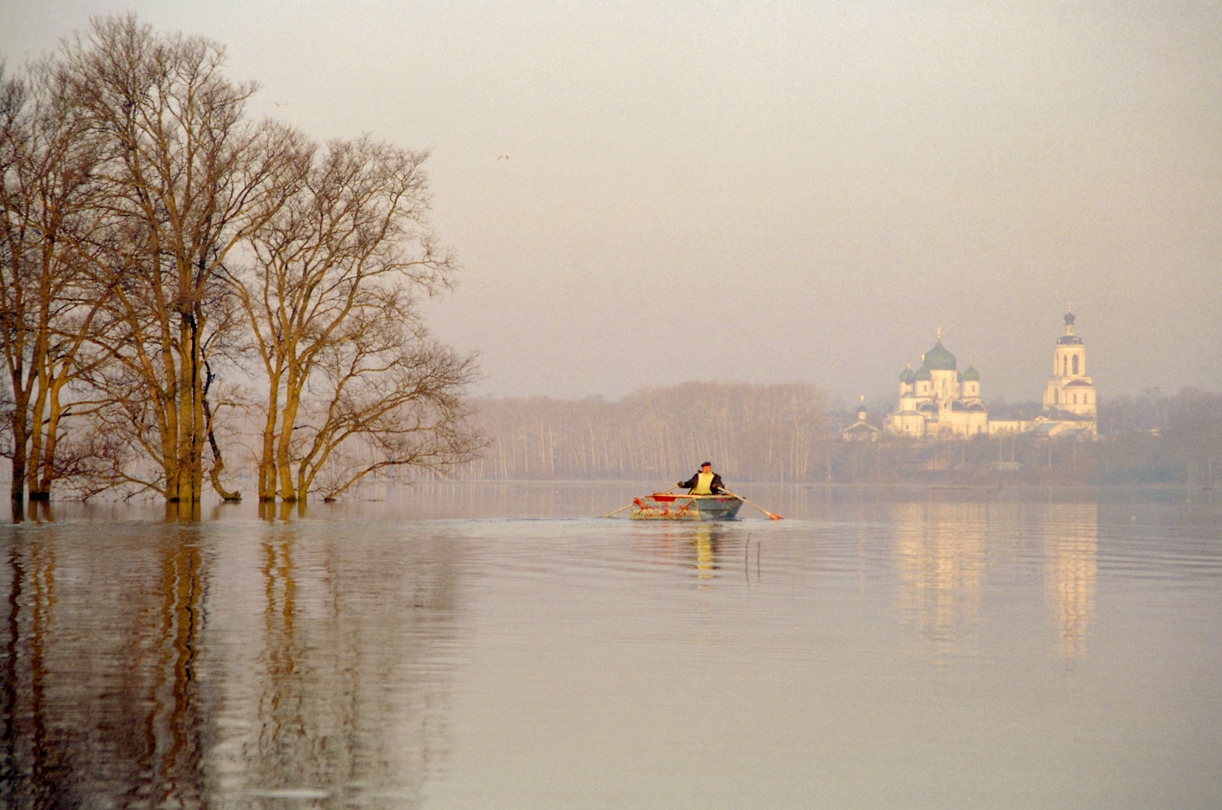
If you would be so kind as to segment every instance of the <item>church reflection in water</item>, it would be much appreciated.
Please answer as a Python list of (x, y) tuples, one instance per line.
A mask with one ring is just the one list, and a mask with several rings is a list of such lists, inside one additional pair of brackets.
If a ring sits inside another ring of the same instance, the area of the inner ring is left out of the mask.
[(1098, 503), (1082, 503), (1078, 504), (1058, 504), (1055, 511), (1056, 522), (1050, 521), (1045, 539), (1046, 572), (1045, 577), (1046, 596), (1055, 618), (1060, 658), (1070, 661), (1083, 657), (1086, 652), (1086, 639), (1094, 616), (1098, 545)]
[(901, 621), (922, 635), (936, 642), (941, 652), (949, 651), (960, 638), (962, 626), (976, 618), (979, 610), (984, 563), (988, 503), (939, 502), (935, 501), (896, 504), (895, 556), (899, 583), (898, 607)]
[(30, 808), (246, 805), (261, 798), (325, 798), (327, 807), (357, 802), (378, 807), (370, 795), (393, 798), (394, 807), (420, 805), (425, 780), (444, 747), (444, 712), (449, 667), (445, 660), (456, 604), (453, 546), (403, 537), (388, 555), (384, 537), (311, 534), (308, 527), (280, 524), (13, 526), (1, 548), (5, 613), (0, 668), (0, 806)]
[[(472, 548), (499, 554), (499, 537), (472, 540), (459, 529), (408, 521), (304, 521), (298, 508), (265, 510), (260, 519), (194, 523), (166, 514), (165, 520), (55, 523), (49, 510), (33, 510), (0, 534), (0, 808), (259, 806), (310, 800), (317, 806), (424, 806), (426, 782), (443, 773), (454, 746), (448, 728), (455, 670), (463, 656), (461, 575), (497, 570), (498, 560), (475, 559)], [(1097, 503), (929, 500), (858, 504), (838, 527), (833, 522), (753, 525), (629, 525), (603, 545), (614, 565), (548, 569), (557, 575), (610, 579), (647, 610), (681, 590), (697, 618), (680, 627), (714, 643), (731, 643), (781, 616), (774, 653), (782, 659), (793, 639), (784, 622), (873, 621), (950, 659), (989, 634), (988, 622), (1014, 605), (1032, 611), (1049, 653), (1069, 663), (1085, 656), (1094, 620), (1099, 542)], [(805, 595), (843, 582), (854, 567), (860, 604), (846, 591), (828, 591), (846, 610), (807, 617)], [(730, 615), (751, 632), (718, 632)]]
[[(1003, 565), (1011, 576), (1023, 567), (1018, 558), (1042, 554), (1045, 598), (1055, 630), (1055, 644), (1060, 658), (1071, 661), (1085, 655), (1087, 634), (1093, 621), (1098, 547), (1098, 504), (1092, 503), (941, 502), (935, 500), (894, 505), (895, 531), (894, 547), (898, 581), (898, 609), (901, 622), (935, 643), (939, 652), (950, 653), (975, 634), (970, 628), (981, 618), (982, 600), (988, 599), (988, 564)], [(997, 525), (1019, 528), (1016, 536), (1000, 536), (990, 532)]]

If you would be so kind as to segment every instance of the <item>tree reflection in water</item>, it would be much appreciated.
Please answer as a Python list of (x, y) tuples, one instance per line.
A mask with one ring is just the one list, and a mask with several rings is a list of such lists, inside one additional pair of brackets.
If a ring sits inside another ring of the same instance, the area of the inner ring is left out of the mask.
[(69, 772), (63, 744), (64, 735), (51, 721), (53, 714), (48, 711), (47, 677), (47, 640), (55, 595), (55, 557), (53, 545), (22, 535), (10, 545), (6, 561), (9, 573), (2, 694), (3, 733), (0, 742), (0, 796), (5, 807), (35, 806), (54, 807), (66, 802), (65, 779)]
[(20, 808), (167, 806), (200, 807), (221, 801), (242, 806), (268, 796), (327, 797), (327, 806), (353, 801), (417, 805), (430, 767), (440, 758), (447, 664), (437, 656), (451, 635), (455, 600), (454, 547), (375, 531), (350, 534), (299, 521), (295, 506), (285, 522), (193, 524), (167, 513), (168, 523), (10, 526), (4, 544), (6, 622), (0, 688), (0, 806)]
[[(198, 531), (177, 526), (156, 543), (116, 544), (101, 542), (98, 548), (64, 543), (65, 530), (54, 524), (16, 528), (8, 544), (9, 592), (4, 684), (4, 770), (9, 806), (40, 807), (72, 806), (102, 796), (119, 803), (199, 802), (204, 792), (200, 741), (202, 721), (193, 669), (198, 647), (204, 591)], [(140, 575), (126, 576), (138, 560)]]
[[(519, 486), (455, 491), (431, 514), (424, 510), (441, 485), (408, 502), (208, 507), (206, 523), (184, 514), (59, 505), (0, 528), (0, 769), (0, 807), (429, 807), (598, 805), (833, 806), (852, 795), (864, 806), (907, 806), (937, 794), (950, 806), (974, 806), (984, 794), (1010, 797), (1023, 773), (1017, 804), (1123, 805), (1133, 795), (1169, 795), (1176, 806), (1217, 807), (1218, 724), (1210, 676), (1216, 669), (1220, 504), (1209, 494), (1147, 493), (796, 490), (760, 500), (786, 506), (787, 520), (683, 525), (644, 521), (453, 519), (467, 497), (474, 516), (497, 510)], [(591, 484), (581, 501), (597, 515), (622, 494)], [(550, 483), (521, 501), (574, 508)], [(1163, 751), (1161, 766), (1143, 767), (1149, 751)]]

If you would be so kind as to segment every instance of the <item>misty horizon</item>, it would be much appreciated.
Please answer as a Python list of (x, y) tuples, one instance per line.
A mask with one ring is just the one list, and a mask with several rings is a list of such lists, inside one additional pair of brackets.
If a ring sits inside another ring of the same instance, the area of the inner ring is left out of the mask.
[(248, 108), (327, 138), (370, 134), (408, 148), (428, 148), (435, 228), (463, 267), (456, 290), (429, 303), (427, 317), (438, 338), (462, 351), (479, 351), (482, 376), (471, 395), (618, 398), (639, 389), (691, 380), (813, 384), (846, 405), (893, 401), (897, 375), (934, 345), (936, 328), (960, 366), (979, 369), (984, 400), (1038, 401), (1065, 311), (1072, 304), (1100, 397), (1190, 387), (1222, 389), (1222, 342), (1217, 339), (1222, 272), (1222, 13), (1214, 2), (1089, 4), (1046, 2), (857, 5), (824, 2), (798, 8), (672, 3), (579, 8), (551, 2), (416, 9), (377, 2), (342, 12), (318, 2), (280, 8), (213, 1), (188, 7), (86, 1), (62, 3), (54, 16), (30, 1), (8, 6), (0, 49), (11, 70), (86, 27), (89, 15), (133, 10), (154, 29), (206, 36), (227, 47), (227, 75), (263, 85)]

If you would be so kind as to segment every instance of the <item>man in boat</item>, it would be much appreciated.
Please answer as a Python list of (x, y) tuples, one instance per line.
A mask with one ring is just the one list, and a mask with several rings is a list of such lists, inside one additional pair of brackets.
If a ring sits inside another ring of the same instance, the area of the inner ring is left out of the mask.
[(719, 494), (725, 490), (720, 475), (713, 472), (711, 462), (706, 461), (700, 466), (700, 471), (685, 482), (679, 482), (676, 486), (688, 488), (691, 495), (712, 495)]

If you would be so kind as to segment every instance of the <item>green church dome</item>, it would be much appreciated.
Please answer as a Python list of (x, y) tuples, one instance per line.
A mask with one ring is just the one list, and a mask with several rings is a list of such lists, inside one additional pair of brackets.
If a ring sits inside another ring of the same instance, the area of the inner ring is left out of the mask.
[(928, 381), (932, 379), (932, 377), (929, 368), (923, 365), (914, 375), (914, 381), (922, 381), (920, 380)]
[(924, 356), (924, 367), (931, 370), (955, 370), (956, 366), (956, 357), (944, 348), (939, 340), (931, 350)]
[(915, 380), (915, 376), (910, 367), (906, 367), (904, 371), (899, 376), (899, 380), (901, 383), (910, 384)]
[(978, 382), (980, 380), (980, 376), (977, 370), (975, 370), (973, 366), (969, 365), (969, 367), (959, 375), (960, 381), (974, 381)]

